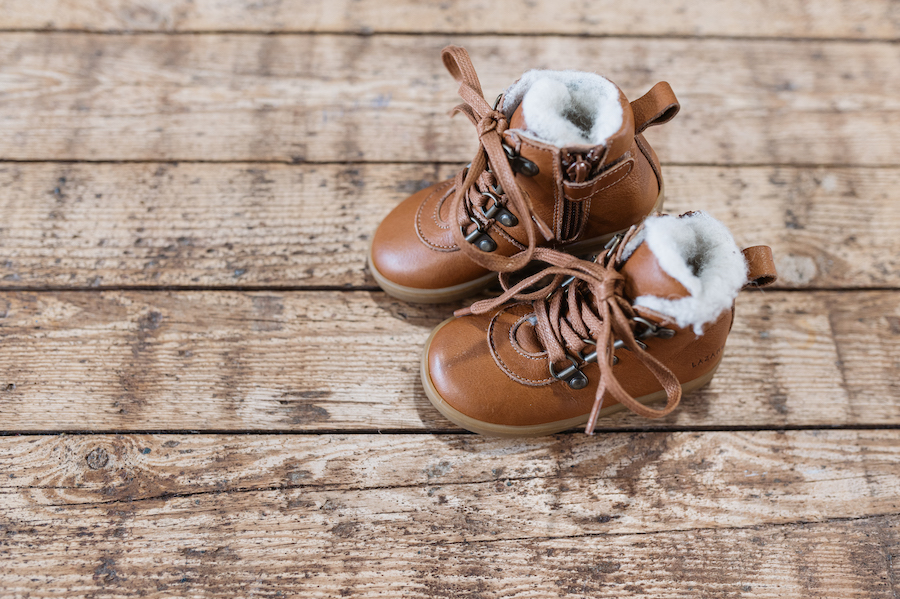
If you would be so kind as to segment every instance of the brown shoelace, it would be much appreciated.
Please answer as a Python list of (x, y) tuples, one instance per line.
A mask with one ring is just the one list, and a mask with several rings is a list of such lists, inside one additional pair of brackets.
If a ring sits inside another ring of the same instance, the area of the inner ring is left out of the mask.
[[(614, 267), (626, 242), (636, 232), (633, 227), (616, 251), (607, 250), (594, 262), (582, 260), (565, 253), (545, 248), (535, 248), (534, 259), (550, 264), (547, 268), (511, 286), (508, 276), (499, 276), (505, 291), (498, 297), (477, 302), (468, 308), (456, 311), (456, 316), (487, 313), (511, 301), (531, 301), (535, 311), (536, 321), (535, 327), (539, 340), (548, 354), (549, 367), (564, 368), (573, 362), (572, 354), (581, 357), (589, 345), (595, 344), (596, 360), (601, 372), (595, 400), (585, 431), (592, 435), (606, 391), (621, 404), (641, 416), (655, 418), (667, 415), (676, 408), (681, 398), (681, 386), (672, 371), (645, 350), (635, 337), (636, 314), (632, 306), (623, 296), (624, 278)], [(650, 408), (638, 402), (622, 388), (613, 371), (615, 339), (620, 340), (661, 384), (667, 395), (667, 403), (663, 409)], [(534, 291), (525, 291), (549, 276), (554, 276), (550, 283)]]
[[(502, 134), (508, 127), (506, 116), (488, 104), (484, 97), (480, 82), (466, 50), (456, 46), (447, 46), (442, 52), (442, 59), (449, 72), (459, 83), (459, 94), (465, 102), (453, 108), (450, 115), (461, 112), (476, 126), (480, 143), (477, 154), (468, 167), (456, 175), (454, 196), (450, 205), (451, 215), (457, 216), (459, 227), (453, 227), (455, 242), (468, 257), (485, 268), (500, 272), (511, 272), (521, 269), (532, 260), (536, 246), (536, 227), (548, 241), (553, 239), (552, 229), (534, 213), (531, 201), (519, 188), (502, 143)], [(465, 230), (472, 228), (473, 222), (481, 231), (488, 231), (494, 219), (484, 218), (480, 222), (475, 214), (477, 208), (483, 209), (491, 189), (502, 190), (503, 198), (497, 197), (493, 201), (511, 205), (519, 222), (524, 226), (527, 239), (526, 248), (510, 257), (483, 251), (466, 240)]]

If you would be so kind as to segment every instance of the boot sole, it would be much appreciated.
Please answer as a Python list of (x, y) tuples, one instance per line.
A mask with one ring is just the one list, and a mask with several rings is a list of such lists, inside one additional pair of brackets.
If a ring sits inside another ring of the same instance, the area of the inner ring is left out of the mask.
[[(431, 343), (437, 331), (453, 319), (451, 318), (438, 325), (431, 334), (426, 342), (421, 362), (421, 376), (424, 389), (431, 404), (446, 418), (455, 424), (469, 431), (488, 436), (509, 437), (532, 437), (549, 435), (585, 425), (589, 418), (589, 414), (562, 420), (534, 425), (519, 426), (498, 424), (481, 421), (463, 414), (448, 404), (440, 395), (431, 380), (427, 358)], [(707, 374), (682, 384), (682, 394), (686, 395), (708, 384), (715, 375), (721, 360), (721, 353), (719, 359)], [(661, 390), (635, 399), (642, 404), (649, 404), (666, 400), (666, 392)], [(621, 403), (599, 410), (598, 419), (624, 410), (625, 406)]]
[[(484, 289), (497, 280), (497, 273), (492, 272), (471, 281), (456, 285), (437, 289), (424, 289), (405, 286), (392, 282), (379, 272), (375, 266), (372, 257), (371, 244), (367, 254), (367, 264), (370, 271), (379, 287), (389, 295), (395, 298), (412, 303), (447, 303), (466, 298)], [(560, 247), (559, 250), (575, 255), (587, 254), (600, 251), (614, 237), (627, 231), (627, 228), (600, 237), (581, 241)], [(661, 186), (657, 200), (650, 213), (659, 212), (662, 208), (665, 197), (664, 186)]]

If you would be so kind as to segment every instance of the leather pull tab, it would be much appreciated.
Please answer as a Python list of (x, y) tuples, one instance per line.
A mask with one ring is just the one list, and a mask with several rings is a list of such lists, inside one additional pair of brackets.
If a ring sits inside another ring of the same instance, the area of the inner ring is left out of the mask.
[(673, 91), (668, 83), (664, 81), (656, 84), (643, 96), (632, 102), (631, 106), (634, 114), (635, 134), (639, 134), (651, 126), (666, 123), (676, 116), (680, 109), (680, 105)]
[(746, 286), (763, 287), (773, 284), (777, 279), (777, 274), (771, 248), (767, 246), (752, 246), (743, 250), (743, 254), (748, 266), (748, 282)]

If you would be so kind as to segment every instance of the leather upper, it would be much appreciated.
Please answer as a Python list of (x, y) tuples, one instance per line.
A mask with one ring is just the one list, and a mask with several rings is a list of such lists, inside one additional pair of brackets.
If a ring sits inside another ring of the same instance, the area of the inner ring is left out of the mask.
[[(527, 342), (534, 335), (527, 317), (534, 313), (529, 303), (518, 303), (501, 309), (490, 315), (470, 315), (450, 321), (437, 331), (430, 344), (427, 362), (432, 383), (444, 400), (456, 410), (483, 422), (515, 426), (526, 426), (568, 419), (587, 414), (593, 407), (600, 372), (597, 363), (589, 363), (582, 369), (591, 384), (579, 391), (550, 375), (546, 352)], [(717, 364), (732, 324), (733, 310), (726, 311), (698, 337), (690, 328), (681, 329), (655, 313), (637, 308), (641, 315), (675, 331), (674, 337), (667, 339), (655, 337), (645, 340), (649, 352), (667, 366), (682, 383), (701, 377)], [(613, 368), (617, 379), (633, 398), (663, 390), (661, 384), (624, 348), (614, 352), (619, 361)], [(604, 408), (619, 403), (608, 393), (603, 402)]]
[[(618, 91), (623, 117), (621, 126), (602, 146), (561, 148), (529, 137), (520, 106), (514, 110), (502, 135), (503, 144), (515, 155), (535, 165), (537, 173), (514, 168), (514, 181), (532, 206), (534, 216), (550, 228), (551, 240), (538, 236), (538, 244), (553, 247), (602, 237), (636, 224), (653, 209), (661, 190), (658, 159), (638, 132), (649, 126), (646, 115), (655, 108), (674, 116), (678, 106), (673, 96), (659, 93), (660, 83), (633, 105)], [(479, 226), (498, 245), (493, 252), (475, 252), (500, 256), (514, 256), (527, 247), (527, 214), (514, 214), (519, 222), (514, 226), (505, 226), (495, 219), (461, 223), (461, 214), (451, 214), (450, 206), (458, 179), (451, 179), (428, 187), (407, 198), (384, 219), (374, 235), (371, 251), (371, 265), (383, 278), (401, 286), (424, 290), (438, 290), (468, 282), (488, 274), (491, 270), (463, 254), (454, 238), (473, 233)], [(586, 155), (592, 159), (589, 177), (571, 177), (572, 172), (586, 172), (579, 161), (586, 163)], [(640, 119), (636, 118), (632, 105), (640, 106)]]
[[(600, 264), (620, 264), (614, 272), (611, 266), (586, 269), (584, 282), (597, 278), (588, 290), (569, 289), (566, 301), (550, 300), (565, 289), (558, 283), (550, 282), (551, 295), (527, 292), (529, 301), (503, 303), (504, 297), (478, 302), (464, 316), (446, 322), (433, 334), (426, 351), (427, 376), (441, 400), (456, 411), (473, 420), (496, 425), (522, 427), (547, 424), (584, 416), (594, 408), (602, 378), (600, 354), (594, 362), (585, 357), (597, 345), (579, 333), (573, 319), (593, 318), (592, 331), (616, 314), (597, 310), (615, 294), (631, 306), (635, 329), (655, 333), (641, 337), (648, 353), (682, 385), (702, 378), (718, 365), (733, 321), (733, 305), (705, 324), (701, 335), (692, 326), (680, 327), (667, 316), (633, 304), (637, 297), (649, 295), (670, 299), (686, 298), (691, 293), (678, 281), (665, 272), (647, 243), (640, 243), (626, 259), (621, 258), (625, 242), (621, 243), (615, 257), (599, 256)], [(625, 346), (613, 349), (616, 360), (606, 374), (615, 378), (629, 397), (625, 401), (662, 391), (667, 382), (653, 366)], [(771, 251), (763, 245), (744, 250), (750, 284), (768, 284), (775, 279)], [(580, 389), (557, 376), (569, 364), (578, 368), (590, 382)], [(542, 339), (554, 339), (553, 335), (568, 347), (554, 359)], [(619, 402), (607, 383), (599, 405), (605, 409)], [(557, 320), (567, 322), (558, 329), (562, 335), (537, 329)], [(568, 272), (585, 262), (573, 258), (559, 270)], [(519, 297), (517, 289), (508, 289), (505, 297)], [(593, 306), (585, 313), (580, 302), (588, 302)], [(648, 410), (647, 416), (660, 415), (664, 412)], [(542, 273), (534, 275), (534, 280), (546, 280)], [(658, 335), (653, 326), (668, 329)], [(638, 323), (638, 317), (653, 325)], [(634, 229), (624, 239), (636, 235)], [(572, 342), (580, 343), (573, 351)]]

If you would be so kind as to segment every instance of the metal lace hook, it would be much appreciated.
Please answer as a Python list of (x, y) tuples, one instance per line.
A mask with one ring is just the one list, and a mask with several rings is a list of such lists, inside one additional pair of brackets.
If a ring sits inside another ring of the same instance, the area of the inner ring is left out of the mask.
[(549, 363), (549, 368), (550, 374), (559, 380), (563, 380), (568, 384), (570, 388), (578, 390), (586, 387), (588, 383), (588, 379), (578, 367), (576, 360), (570, 356), (566, 356), (571, 363), (569, 367), (558, 373), (555, 370), (552, 362)]

